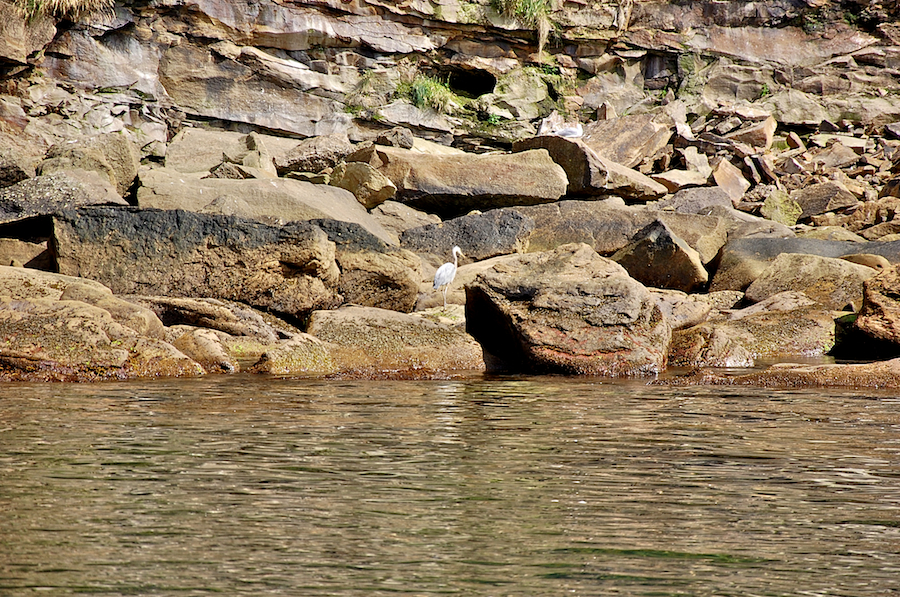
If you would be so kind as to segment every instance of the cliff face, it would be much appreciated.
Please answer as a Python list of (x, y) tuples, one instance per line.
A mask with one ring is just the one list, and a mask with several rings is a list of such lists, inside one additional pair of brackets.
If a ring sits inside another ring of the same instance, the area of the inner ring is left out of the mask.
[[(723, 104), (756, 103), (786, 125), (817, 125), (824, 120), (878, 125), (900, 120), (900, 12), (893, 2), (808, 0), (667, 2), (661, 1), (560, 0), (535, 4), (531, 11), (495, 0), (461, 1), (328, 0), (301, 2), (265, 0), (171, 0), (118, 3), (113, 18), (92, 17), (76, 23), (39, 19), (24, 23), (8, 0), (0, 0), (0, 50), (6, 89), (30, 118), (65, 104), (65, 117), (75, 115), (83, 132), (109, 132), (110, 126), (124, 126), (148, 142), (162, 138), (161, 124), (172, 130), (183, 116), (244, 124), (303, 137), (343, 131), (359, 139), (371, 128), (401, 123), (422, 136), (472, 147), (504, 145), (535, 133), (541, 118), (556, 110), (570, 120), (591, 121), (601, 112), (634, 113), (680, 99), (689, 114), (702, 114)], [(51, 81), (60, 81), (68, 91), (103, 92), (105, 101), (82, 106), (83, 115), (60, 90), (49, 91)], [(18, 106), (6, 108), (4, 121), (14, 121)], [(111, 124), (124, 111), (132, 112), (123, 125)], [(44, 78), (25, 80), (35, 66)]]

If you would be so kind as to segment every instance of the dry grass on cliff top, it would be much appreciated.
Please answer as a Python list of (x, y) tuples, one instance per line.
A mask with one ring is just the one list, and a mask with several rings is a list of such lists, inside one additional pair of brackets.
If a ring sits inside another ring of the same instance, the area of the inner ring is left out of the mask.
[(114, 12), (114, 0), (14, 0), (20, 12), (25, 18), (30, 19), (42, 16), (64, 19), (75, 20), (88, 15), (111, 16)]

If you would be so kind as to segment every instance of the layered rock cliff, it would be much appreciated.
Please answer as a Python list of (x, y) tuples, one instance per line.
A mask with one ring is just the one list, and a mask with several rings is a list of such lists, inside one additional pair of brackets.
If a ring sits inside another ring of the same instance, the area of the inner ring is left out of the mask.
[[(583, 122), (595, 120), (598, 112), (637, 113), (664, 102), (684, 100), (688, 114), (702, 114), (723, 104), (748, 101), (762, 105), (783, 125), (816, 126), (822, 121), (882, 124), (900, 120), (900, 10), (895, 3), (875, 0), (674, 1), (540, 0), (530, 7), (496, 0), (387, 1), (369, 0), (291, 2), (238, 0), (172, 0), (116, 3), (114, 15), (95, 14), (75, 23), (41, 16), (25, 22), (10, 0), (0, 0), (0, 54), (7, 92), (20, 99), (5, 101), (1, 118), (8, 126), (25, 125), (20, 110), (33, 117), (49, 111), (43, 125), (54, 126), (61, 116), (81, 116), (68, 126), (90, 133), (125, 127), (152, 153), (152, 141), (173, 136), (184, 117), (236, 123), (304, 137), (345, 131), (355, 140), (384, 125), (399, 124), (412, 128), (418, 135), (477, 150), (534, 135), (541, 119), (555, 110)], [(97, 97), (74, 99), (67, 94), (77, 90), (93, 92)], [(434, 100), (434, 82), (444, 99)], [(63, 82), (63, 90), (48, 84), (49, 80)], [(42, 81), (22, 79), (40, 73)]]

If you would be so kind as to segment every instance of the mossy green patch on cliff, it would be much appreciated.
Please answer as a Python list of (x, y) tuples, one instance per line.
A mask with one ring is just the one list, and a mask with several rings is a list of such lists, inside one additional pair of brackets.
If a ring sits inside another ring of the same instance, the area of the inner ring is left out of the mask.
[(409, 100), (412, 104), (421, 109), (431, 108), (440, 113), (450, 114), (467, 103), (465, 99), (454, 93), (446, 82), (438, 78), (421, 74), (416, 74), (412, 81), (401, 83), (397, 88), (396, 94)]

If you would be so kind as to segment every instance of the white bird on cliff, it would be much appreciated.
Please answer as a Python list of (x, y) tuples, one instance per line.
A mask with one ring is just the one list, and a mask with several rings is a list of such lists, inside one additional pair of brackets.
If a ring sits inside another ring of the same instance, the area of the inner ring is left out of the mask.
[(453, 263), (445, 263), (439, 267), (435, 273), (433, 288), (436, 290), (443, 287), (444, 308), (446, 308), (446, 299), (448, 290), (455, 277), (458, 266), (458, 256), (464, 256), (459, 246), (454, 246), (452, 250), (453, 256)]

